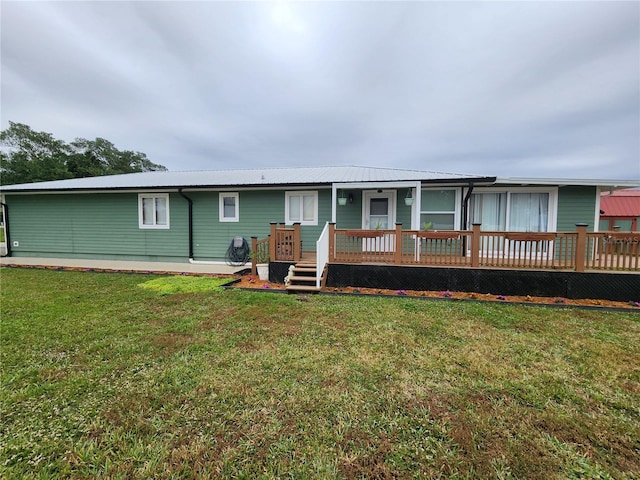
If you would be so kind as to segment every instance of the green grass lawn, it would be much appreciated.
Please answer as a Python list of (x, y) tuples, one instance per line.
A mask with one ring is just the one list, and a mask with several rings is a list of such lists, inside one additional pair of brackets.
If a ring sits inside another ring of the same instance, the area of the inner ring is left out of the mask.
[(210, 288), (206, 285), (168, 290), (147, 284), (155, 276), (1, 268), (1, 358), (0, 477), (5, 478), (439, 478), (637, 478), (640, 461), (640, 314), (628, 313), (397, 298), (346, 296), (300, 296)]

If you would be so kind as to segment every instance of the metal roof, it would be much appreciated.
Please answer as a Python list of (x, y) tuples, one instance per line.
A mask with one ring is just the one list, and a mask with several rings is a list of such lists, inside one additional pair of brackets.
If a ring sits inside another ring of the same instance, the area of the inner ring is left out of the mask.
[(240, 170), (223, 170), (175, 172), (169, 171), (136, 173), (62, 180), (14, 185), (0, 187), (2, 191), (49, 191), (74, 190), (146, 189), (175, 188), (214, 188), (254, 186), (301, 185), (317, 185), (350, 182), (429, 181), (456, 182), (465, 182), (469, 180), (482, 180), (492, 182), (496, 177), (488, 177), (450, 173), (384, 168), (352, 166), (335, 166), (329, 167), (277, 168), (259, 168)]
[(610, 194), (602, 194), (600, 201), (600, 209), (605, 213), (601, 214), (608, 217), (640, 217), (640, 190), (622, 190), (613, 192)]
[(476, 183), (526, 185), (587, 185), (609, 187), (627, 187), (640, 186), (640, 181), (620, 180), (547, 179), (541, 178), (499, 178), (486, 176), (416, 170), (355, 166), (326, 166), (322, 167), (268, 168), (172, 172), (174, 171), (149, 172), (71, 179), (4, 186), (0, 186), (0, 191), (10, 192), (79, 191), (142, 189), (160, 189), (225, 188), (282, 186), (329, 185), (336, 183), (351, 183), (417, 181), (450, 184), (462, 184), (472, 180)]

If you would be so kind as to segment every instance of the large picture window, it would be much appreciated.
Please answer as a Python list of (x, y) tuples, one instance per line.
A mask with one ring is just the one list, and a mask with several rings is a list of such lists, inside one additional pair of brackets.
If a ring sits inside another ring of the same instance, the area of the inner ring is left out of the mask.
[(152, 229), (169, 229), (169, 194), (139, 194), (139, 228)]
[(318, 221), (318, 191), (309, 191), (305, 192), (285, 192), (285, 224), (301, 223), (303, 225), (317, 225)]
[(224, 192), (219, 194), (219, 222), (239, 222), (239, 193), (226, 193)]
[(547, 189), (519, 190), (511, 190), (476, 192), (471, 195), (469, 210), (470, 223), (481, 223), (481, 230), (486, 231), (546, 232), (556, 229), (555, 217), (556, 191)]

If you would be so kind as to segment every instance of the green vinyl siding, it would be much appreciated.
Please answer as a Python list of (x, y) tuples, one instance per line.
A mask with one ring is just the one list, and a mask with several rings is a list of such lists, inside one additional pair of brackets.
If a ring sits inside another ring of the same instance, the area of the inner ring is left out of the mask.
[(345, 195), (353, 194), (353, 202), (343, 206), (339, 205), (336, 206), (336, 228), (345, 229), (362, 229), (362, 214), (363, 206), (362, 204), (363, 192), (359, 190), (351, 190), (345, 191)]
[(101, 194), (6, 195), (10, 211), (10, 223), (12, 242), (19, 242), (19, 246), (12, 246), (13, 254), (25, 256), (107, 256), (111, 255), (144, 258), (162, 257), (169, 258), (186, 256), (188, 251), (187, 242), (186, 215), (182, 215), (172, 207), (179, 201), (175, 194), (170, 195), (170, 229), (156, 230), (139, 229), (137, 193), (105, 193)]
[[(169, 229), (145, 229), (139, 227), (138, 210), (138, 192), (132, 193), (7, 195), (7, 202), (10, 208), (12, 241), (18, 241), (20, 246), (11, 248), (16, 256), (83, 258), (115, 258), (147, 260), (187, 261), (189, 252), (188, 225), (188, 201), (175, 192), (169, 195)], [(252, 235), (261, 239), (270, 234), (270, 222), (284, 223), (285, 211), (285, 190), (238, 191), (239, 222), (219, 222), (219, 191), (185, 192), (193, 202), (193, 251), (195, 259), (224, 261), (226, 252), (234, 236), (242, 236), (250, 243)], [(315, 250), (316, 242), (325, 224), (331, 217), (331, 190), (318, 188), (318, 225), (302, 226), (303, 250)]]
[(284, 191), (266, 190), (262, 191), (239, 191), (238, 199), (239, 207), (239, 222), (219, 222), (219, 192), (188, 192), (187, 196), (193, 200), (193, 231), (194, 255), (195, 259), (214, 260), (224, 260), (225, 254), (234, 237), (241, 236), (250, 244), (252, 235), (261, 240), (269, 235), (271, 221), (284, 222)]
[(597, 196), (596, 187), (582, 186), (567, 186), (558, 188), (557, 232), (567, 232), (576, 231), (576, 223), (586, 223), (588, 226), (588, 231), (594, 231), (594, 227), (596, 208), (596, 200)]
[[(270, 222), (285, 223), (285, 192), (295, 190), (281, 190), (240, 190), (238, 198), (239, 206), (239, 222), (219, 222), (219, 192), (190, 192), (186, 194), (195, 202), (193, 207), (194, 223), (194, 257), (199, 258), (205, 258), (224, 259), (224, 255), (234, 237), (241, 236), (250, 243), (252, 235), (261, 240), (270, 234)], [(322, 189), (307, 188), (303, 191), (318, 191), (318, 225), (302, 225), (301, 230), (303, 249), (311, 251), (315, 250), (316, 243), (324, 226), (331, 218), (331, 189)]]
[(318, 215), (318, 226), (308, 226), (302, 228), (303, 250), (316, 251), (316, 243), (318, 240), (326, 223), (331, 221), (332, 206), (331, 193), (331, 189), (322, 189), (318, 191), (319, 206)]
[(609, 229), (609, 221), (605, 219), (606, 220), (601, 219), (599, 222), (599, 231), (608, 231)]
[[(398, 189), (396, 197), (396, 223), (402, 223), (402, 230), (410, 230), (412, 226), (411, 223), (411, 215), (412, 207), (405, 204), (405, 198), (407, 193), (407, 189)], [(396, 228), (393, 225), (389, 228)]]

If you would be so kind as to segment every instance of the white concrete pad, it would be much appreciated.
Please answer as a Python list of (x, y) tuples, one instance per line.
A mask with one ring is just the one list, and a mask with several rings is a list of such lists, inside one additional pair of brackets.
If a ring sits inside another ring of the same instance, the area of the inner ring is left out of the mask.
[(194, 263), (148, 262), (113, 260), (70, 259), (54, 258), (12, 257), (0, 257), (0, 265), (33, 266), (39, 266), (53, 268), (57, 267), (97, 269), (120, 271), (163, 272), (214, 274), (233, 274), (243, 270), (252, 268), (250, 262), (244, 266), (230, 266), (223, 263), (208, 263), (204, 264)]

